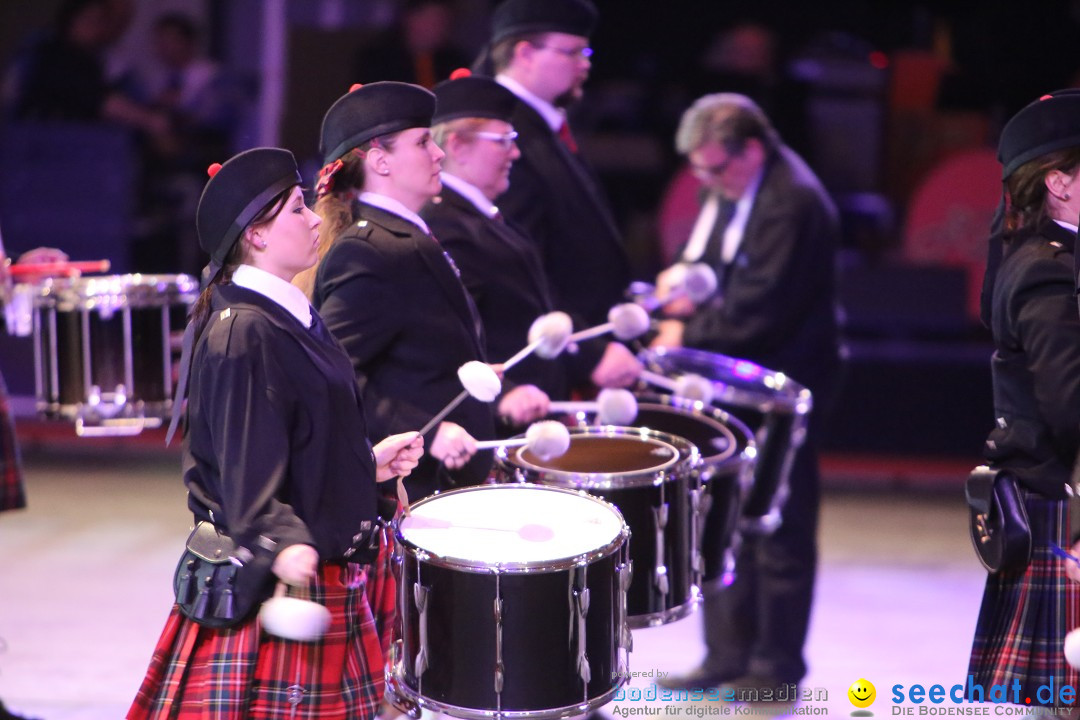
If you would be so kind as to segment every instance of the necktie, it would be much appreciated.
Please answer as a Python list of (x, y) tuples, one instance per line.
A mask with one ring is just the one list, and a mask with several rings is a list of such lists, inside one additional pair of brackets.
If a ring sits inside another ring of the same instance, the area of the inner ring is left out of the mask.
[[(459, 269), (449, 253), (442, 249), (442, 253), (452, 271), (458, 279), (458, 283), (467, 306), (473, 325), (473, 329), (478, 342), (483, 336), (483, 328), (479, 312), (471, 295), (465, 287), (460, 281), (461, 273)], [(441, 250), (441, 246), (434, 234), (429, 234), (431, 238)]]
[(571, 132), (568, 122), (564, 119), (559, 129), (558, 134), (560, 139), (572, 154), (578, 154), (578, 146)]
[(320, 341), (326, 343), (332, 342), (330, 334), (321, 318), (314, 308), (310, 308), (312, 321), (308, 329), (309, 333)]

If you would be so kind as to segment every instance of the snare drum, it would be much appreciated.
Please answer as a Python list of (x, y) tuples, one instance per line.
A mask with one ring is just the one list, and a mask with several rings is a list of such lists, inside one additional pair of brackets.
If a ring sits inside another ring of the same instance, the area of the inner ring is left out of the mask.
[(656, 348), (640, 352), (639, 358), (647, 368), (671, 378), (693, 373), (713, 382), (713, 404), (727, 410), (756, 430), (757, 457), (753, 484), (743, 503), (739, 529), (747, 533), (771, 533), (780, 525), (782, 508), (788, 493), (788, 478), (796, 451), (803, 442), (812, 402), (810, 391), (782, 373), (769, 370), (753, 362), (698, 350), (682, 348)]
[[(638, 409), (635, 425), (684, 438), (697, 447), (702, 460), (697, 470), (701, 480), (701, 492), (691, 491), (692, 549), (692, 569), (702, 577), (698, 585), (730, 585), (735, 573), (733, 546), (743, 498), (751, 490), (757, 451), (753, 435), (746, 425), (723, 409), (671, 396), (642, 394), (638, 396)], [(578, 423), (589, 424), (595, 413), (578, 412)]]
[(400, 706), (426, 708), (462, 718), (555, 718), (585, 713), (609, 701), (628, 678), (629, 631), (625, 621), (626, 586), (630, 583), (627, 550), (628, 528), (616, 508), (584, 493), (532, 485), (486, 485), (450, 491), (419, 500), (395, 528), (395, 558), (402, 637), (395, 642), (386, 674), (388, 698)]
[(697, 447), (683, 438), (646, 429), (608, 426), (570, 429), (570, 448), (562, 456), (544, 461), (524, 448), (500, 448), (496, 453), (497, 472), (503, 479), (584, 490), (617, 506), (633, 533), (630, 548), (633, 570), (627, 601), (629, 627), (644, 627), (664, 624), (685, 617), (699, 602), (698, 580), (691, 566), (694, 549), (691, 498), (701, 493), (701, 479), (695, 471), (700, 461)]
[(185, 327), (187, 311), (199, 295), (197, 280), (185, 275), (135, 275), (74, 278), (50, 278), (32, 288), (35, 383), (38, 412), (48, 418), (74, 420), (79, 434), (131, 434), (160, 424), (171, 412), (173, 388), (173, 364), (179, 353), (179, 337)]

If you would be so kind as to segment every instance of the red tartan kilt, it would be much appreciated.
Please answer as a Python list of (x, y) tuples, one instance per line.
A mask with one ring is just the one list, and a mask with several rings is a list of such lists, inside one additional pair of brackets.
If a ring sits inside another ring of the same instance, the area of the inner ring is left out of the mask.
[(1028, 696), (1035, 705), (1038, 687), (1052, 683), (1056, 689), (1068, 684), (1076, 689), (1080, 676), (1065, 661), (1063, 650), (1065, 635), (1080, 624), (1080, 586), (1066, 578), (1063, 561), (1050, 551), (1049, 542), (1067, 547), (1071, 544), (1067, 502), (1046, 499), (1024, 490), (1033, 539), (1031, 564), (1023, 572), (990, 574), (987, 579), (973, 642), (968, 671), (972, 683), (983, 686), (985, 694), (995, 685), (1008, 686), (1011, 700), (1013, 682), (1020, 682), (1020, 703)]
[(262, 632), (257, 617), (233, 629), (219, 630), (204, 628), (181, 615), (174, 605), (152, 657), (148, 672), (127, 716), (128, 720), (253, 720), (290, 717), (297, 698), (295, 719), (362, 720), (375, 716), (384, 690), (383, 656), (368, 600), (364, 566), (322, 565), (317, 580), (307, 589), (290, 588), (288, 595), (317, 601), (331, 611), (331, 626), (319, 642), (301, 643), (275, 638)]

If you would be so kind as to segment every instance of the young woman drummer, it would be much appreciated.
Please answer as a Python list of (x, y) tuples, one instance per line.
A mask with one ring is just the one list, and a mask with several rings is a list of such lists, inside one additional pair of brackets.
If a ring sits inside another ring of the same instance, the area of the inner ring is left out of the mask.
[[(321, 173), (315, 210), (324, 218), (322, 257), (313, 279), (306, 278), (313, 302), (348, 351), (362, 389), (370, 426), (375, 434), (400, 432), (424, 425), (462, 390), (456, 370), (468, 361), (485, 360), (482, 324), (452, 260), (417, 213), (440, 190), (441, 149), (433, 142), (429, 128), (435, 108), (435, 95), (419, 86), (396, 82), (379, 82), (356, 87), (333, 104), (323, 119), (321, 142), (326, 165)], [(406, 483), (412, 499), (440, 490), (484, 481), (493, 462), (490, 453), (476, 454), (476, 440), (495, 436), (495, 408), (468, 397), (425, 437), (429, 453)], [(518, 386), (498, 399), (498, 412), (523, 425), (546, 414), (549, 398), (534, 386)]]
[(239, 154), (220, 167), (207, 184), (198, 207), (197, 224), (201, 247), (212, 257), (211, 282), (195, 306), (191, 328), (194, 333), (184, 446), (184, 479), (196, 521), (211, 521), (240, 548), (251, 566), (270, 561), (273, 575), (290, 586), (288, 594), (324, 604), (331, 616), (328, 632), (315, 642), (294, 642), (267, 635), (255, 614), (230, 629), (212, 629), (189, 619), (174, 605), (128, 718), (278, 718), (291, 716), (348, 719), (374, 717), (382, 694), (384, 658), (365, 590), (368, 567), (349, 561), (376, 516), (376, 482), (413, 470), (423, 450), (416, 432), (388, 438), (371, 448), (359, 393), (348, 357), (291, 281), (297, 272), (314, 265), (320, 218), (305, 206), (293, 155), (282, 149), (260, 148)]

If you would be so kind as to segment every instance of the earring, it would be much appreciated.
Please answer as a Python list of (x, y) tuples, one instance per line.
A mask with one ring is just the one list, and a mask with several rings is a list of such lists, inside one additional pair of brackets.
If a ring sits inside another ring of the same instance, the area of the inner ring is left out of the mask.
[(269, 244), (265, 241), (261, 241), (259, 248), (263, 250), (267, 249), (268, 245)]
[(1066, 192), (1065, 192), (1063, 196), (1063, 200), (1067, 201), (1070, 200), (1071, 196), (1070, 193)]

